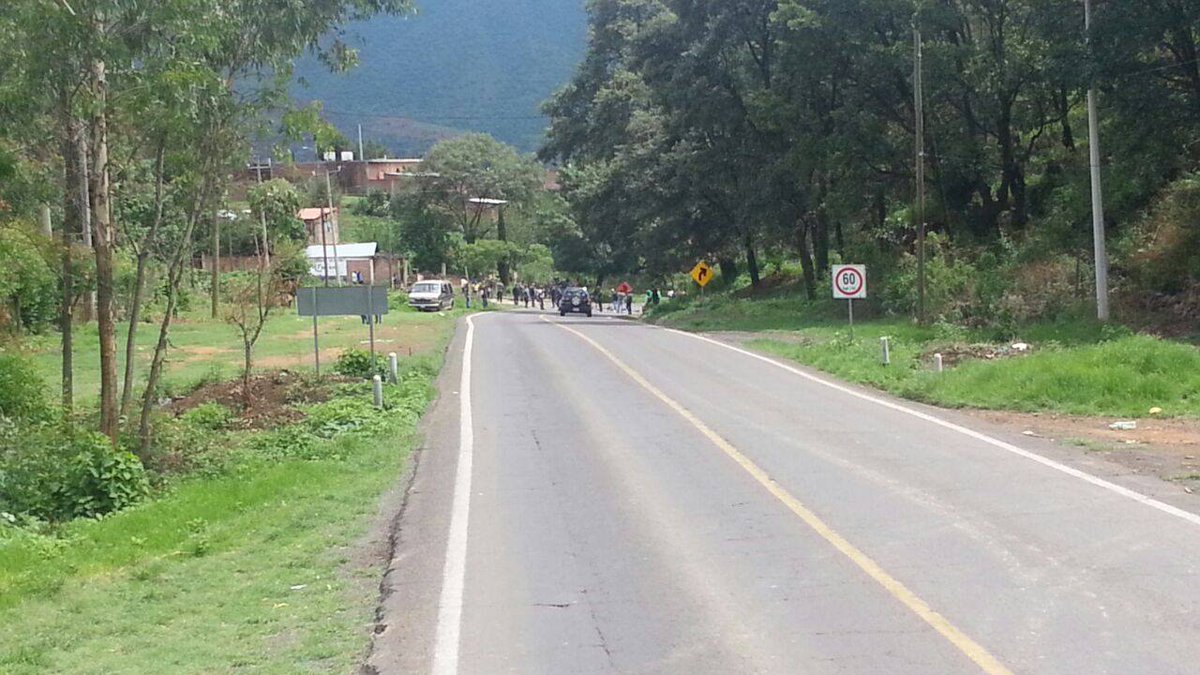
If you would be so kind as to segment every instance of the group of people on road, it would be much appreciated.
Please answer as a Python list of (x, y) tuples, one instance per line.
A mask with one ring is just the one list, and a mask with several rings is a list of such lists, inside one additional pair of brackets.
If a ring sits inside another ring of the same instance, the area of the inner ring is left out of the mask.
[[(507, 290), (503, 283), (497, 281), (478, 283), (463, 279), (460, 285), (466, 307), (471, 308), (474, 297), (478, 297), (484, 309), (488, 307), (492, 301), (501, 304), (510, 296), (514, 307), (546, 309), (546, 300), (550, 300), (552, 309), (557, 307), (568, 284), (564, 282), (547, 285), (517, 283)], [(599, 288), (592, 290), (583, 287), (591, 296), (595, 310), (603, 312), (607, 309), (612, 313), (634, 315), (635, 294), (626, 285), (620, 289), (613, 288), (606, 292)], [(664, 297), (674, 297), (674, 291), (664, 293), (656, 287), (646, 290), (642, 310), (659, 305)]]

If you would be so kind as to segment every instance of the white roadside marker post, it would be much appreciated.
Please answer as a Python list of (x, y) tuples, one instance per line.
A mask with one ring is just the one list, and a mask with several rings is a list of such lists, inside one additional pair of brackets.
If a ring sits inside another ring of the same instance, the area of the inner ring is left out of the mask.
[(890, 365), (890, 341), (888, 337), (880, 337), (882, 356), (881, 363), (885, 366)]
[(392, 384), (398, 384), (398, 356), (394, 351), (389, 354), (389, 364), (390, 380)]
[(384, 405), (383, 394), (383, 385), (381, 376), (377, 374), (373, 378), (373, 384), (374, 406), (378, 409), (382, 409)]

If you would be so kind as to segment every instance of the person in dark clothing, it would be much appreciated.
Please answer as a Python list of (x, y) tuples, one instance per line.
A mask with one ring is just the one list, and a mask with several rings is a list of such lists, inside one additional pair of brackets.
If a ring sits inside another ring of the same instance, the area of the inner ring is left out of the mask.
[(661, 301), (661, 294), (659, 288), (654, 288), (652, 294), (652, 303), (655, 307), (659, 305)]
[(482, 307), (486, 309), (489, 303), (490, 289), (488, 286), (483, 286), (481, 290), (481, 297)]
[(520, 285), (515, 285), (512, 290), (513, 304), (516, 307), (519, 303), (519, 298), (522, 292)]
[(632, 315), (633, 299), (632, 293), (625, 295), (625, 306), (627, 314)]

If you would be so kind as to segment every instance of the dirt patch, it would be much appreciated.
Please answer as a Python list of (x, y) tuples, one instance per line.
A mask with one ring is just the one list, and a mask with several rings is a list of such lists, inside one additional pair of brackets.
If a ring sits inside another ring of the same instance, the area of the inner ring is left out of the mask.
[(1200, 420), (1146, 418), (1137, 420), (1137, 430), (1114, 430), (1108, 426), (1117, 420), (1110, 418), (986, 411), (972, 411), (970, 415), (1030, 436), (1043, 437), (1087, 453), (1097, 453), (1138, 473), (1157, 476), (1165, 480), (1182, 482), (1189, 491), (1200, 490)]
[(995, 345), (980, 344), (976, 345), (957, 345), (943, 346), (928, 350), (921, 355), (921, 363), (933, 363), (934, 355), (940, 353), (943, 358), (943, 367), (950, 368), (968, 361), (979, 360), (988, 361), (1011, 358), (1021, 358), (1029, 355), (1032, 350), (1027, 347), (1023, 349), (1008, 345)]
[(747, 331), (719, 331), (703, 333), (704, 335), (722, 342), (745, 346), (754, 341), (768, 340), (781, 343), (795, 345), (809, 345), (817, 343), (814, 339), (801, 333), (793, 331), (761, 331), (757, 332)]
[(177, 416), (206, 403), (218, 403), (232, 410), (237, 416), (237, 428), (252, 430), (272, 429), (299, 421), (305, 414), (294, 406), (298, 403), (315, 403), (327, 400), (329, 396), (329, 388), (324, 386), (308, 386), (304, 380), (289, 371), (283, 370), (254, 377), (250, 384), (249, 407), (241, 381), (206, 384), (185, 397), (171, 401), (165, 408)]
[(190, 363), (214, 360), (226, 360), (227, 357), (235, 352), (231, 349), (205, 346), (186, 346), (178, 348), (179, 353), (183, 355), (180, 361)]

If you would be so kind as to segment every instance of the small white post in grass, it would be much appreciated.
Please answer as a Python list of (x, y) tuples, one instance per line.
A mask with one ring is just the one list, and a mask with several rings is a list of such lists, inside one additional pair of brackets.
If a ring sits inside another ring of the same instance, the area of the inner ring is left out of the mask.
[(888, 337), (882, 337), (880, 338), (882, 354), (882, 365), (886, 366), (890, 364), (890, 342)]
[(394, 351), (389, 354), (389, 363), (390, 381), (394, 384), (398, 383), (398, 356)]
[(935, 372), (942, 373), (944, 369), (943, 355), (939, 353), (935, 353), (934, 356)]
[(377, 409), (382, 409), (384, 405), (383, 394), (383, 384), (381, 376), (377, 374), (373, 378), (373, 384), (374, 404)]

